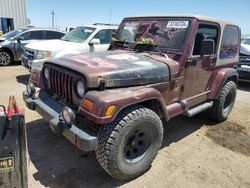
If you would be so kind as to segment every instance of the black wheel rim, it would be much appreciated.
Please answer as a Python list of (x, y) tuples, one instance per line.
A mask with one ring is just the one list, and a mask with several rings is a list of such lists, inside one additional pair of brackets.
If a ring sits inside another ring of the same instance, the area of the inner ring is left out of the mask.
[(232, 102), (232, 93), (229, 92), (225, 99), (223, 107), (223, 111), (225, 112), (229, 110)]
[(124, 152), (124, 158), (126, 162), (131, 163), (135, 163), (141, 160), (146, 154), (149, 148), (151, 143), (151, 139), (149, 130), (145, 129), (136, 129), (132, 131), (129, 134), (125, 143)]

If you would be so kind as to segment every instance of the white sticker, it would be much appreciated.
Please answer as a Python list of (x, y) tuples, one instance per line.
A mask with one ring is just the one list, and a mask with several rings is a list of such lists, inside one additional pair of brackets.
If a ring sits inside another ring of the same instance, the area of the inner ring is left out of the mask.
[(169, 21), (166, 27), (169, 28), (187, 28), (188, 27), (189, 21)]
[(116, 54), (114, 55), (108, 55), (107, 57), (111, 59), (118, 60), (127, 60), (134, 61), (139, 60), (139, 58), (132, 55), (126, 54)]

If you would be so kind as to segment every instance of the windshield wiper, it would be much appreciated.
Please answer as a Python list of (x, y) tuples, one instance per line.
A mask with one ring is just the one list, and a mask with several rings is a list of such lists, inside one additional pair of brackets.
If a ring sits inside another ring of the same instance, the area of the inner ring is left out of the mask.
[(135, 46), (135, 50), (142, 51), (140, 52), (144, 51), (148, 51), (150, 54), (150, 51), (154, 51), (158, 52), (161, 56), (166, 57), (167, 57), (166, 53), (162, 52), (157, 45), (153, 44), (143, 44), (137, 43)]
[(114, 46), (121, 47), (129, 48), (130, 50), (134, 50), (130, 45), (130, 43), (124, 40), (125, 41), (118, 40), (114, 40), (112, 43)]

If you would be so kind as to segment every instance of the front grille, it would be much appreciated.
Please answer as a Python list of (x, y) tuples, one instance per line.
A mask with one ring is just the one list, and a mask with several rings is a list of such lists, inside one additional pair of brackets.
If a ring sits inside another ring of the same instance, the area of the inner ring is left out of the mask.
[(33, 50), (26, 48), (25, 49), (25, 53), (24, 53), (27, 58), (32, 61), (34, 58), (35, 60), (35, 56), (36, 52)]
[(81, 101), (81, 98), (76, 94), (75, 89), (75, 83), (79, 80), (84, 80), (84, 77), (78, 73), (67, 68), (55, 65), (49, 64), (45, 64), (43, 68), (47, 67), (49, 70), (49, 80), (46, 87), (50, 94), (56, 99), (60, 100), (63, 104), (74, 107), (78, 107)]
[(49, 83), (50, 89), (52, 93), (59, 94), (61, 98), (65, 100), (66, 104), (67, 103), (73, 104), (73, 92), (72, 88), (73, 84), (73, 77), (69, 75), (64, 73), (65, 72), (59, 72), (61, 71), (51, 69), (50, 72), (50, 78)]

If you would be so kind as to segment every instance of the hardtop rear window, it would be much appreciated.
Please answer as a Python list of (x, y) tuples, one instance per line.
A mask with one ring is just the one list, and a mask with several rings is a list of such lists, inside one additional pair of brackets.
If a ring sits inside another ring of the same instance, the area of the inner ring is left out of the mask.
[(239, 51), (240, 42), (239, 37), (239, 28), (236, 26), (230, 25), (226, 25), (224, 29), (223, 35), (222, 38), (220, 53), (219, 57), (221, 58), (219, 59), (231, 58), (236, 57), (236, 56)]

